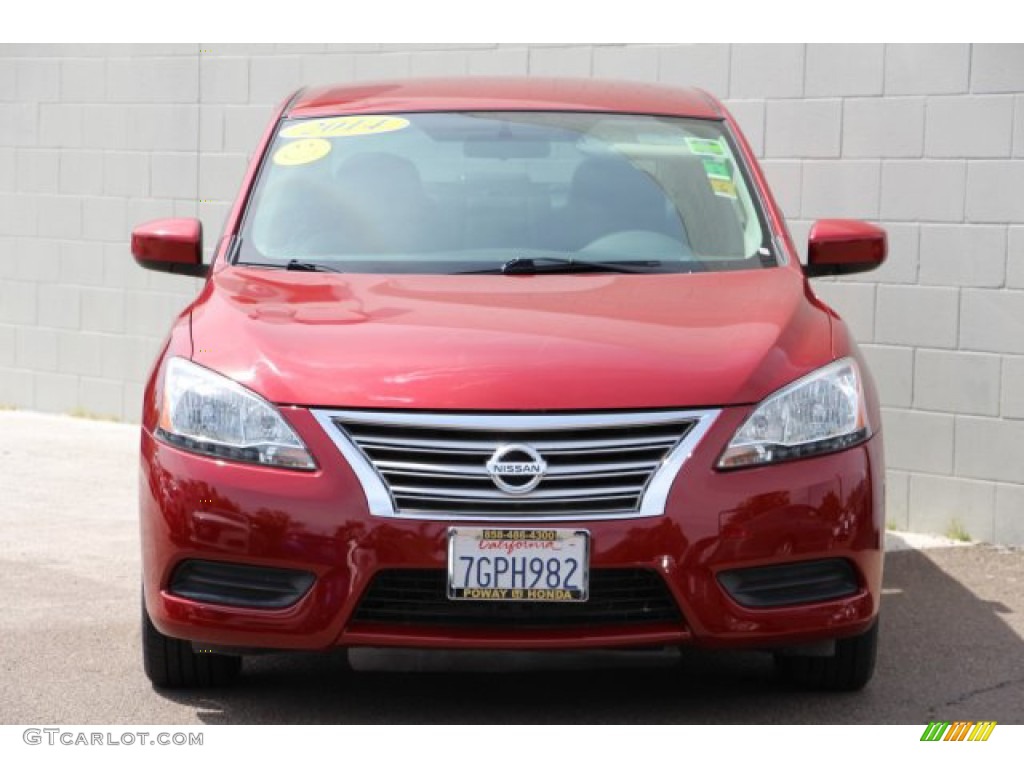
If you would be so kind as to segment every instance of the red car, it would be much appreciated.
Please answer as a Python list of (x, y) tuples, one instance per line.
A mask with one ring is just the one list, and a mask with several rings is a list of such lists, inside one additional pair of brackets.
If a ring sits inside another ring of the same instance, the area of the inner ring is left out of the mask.
[(871, 270), (886, 258), (886, 234), (868, 223), (830, 219), (814, 225), (804, 266), (750, 148), (724, 106), (703, 91), (586, 80), (443, 79), (299, 90), (272, 117), (208, 266), (202, 262), (201, 225), (185, 218), (147, 223), (133, 231), (132, 254), (146, 268), (207, 277), (203, 291), (175, 322), (146, 387), (142, 420), (140, 508), (144, 571), (143, 652), (146, 672), (156, 686), (202, 686), (232, 679), (247, 651), (375, 646), (466, 649), (565, 649), (691, 645), (772, 651), (783, 674), (800, 685), (836, 690), (859, 689), (873, 673), (883, 555), (883, 455), (876, 389), (846, 325), (812, 290), (806, 278)]

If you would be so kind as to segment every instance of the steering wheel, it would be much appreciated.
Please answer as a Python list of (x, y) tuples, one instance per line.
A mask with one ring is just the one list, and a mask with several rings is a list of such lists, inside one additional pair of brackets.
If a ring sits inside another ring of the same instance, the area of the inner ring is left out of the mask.
[(688, 245), (678, 239), (659, 232), (648, 230), (625, 230), (605, 235), (596, 239), (579, 249), (581, 252), (664, 260), (678, 260), (691, 261), (696, 258)]

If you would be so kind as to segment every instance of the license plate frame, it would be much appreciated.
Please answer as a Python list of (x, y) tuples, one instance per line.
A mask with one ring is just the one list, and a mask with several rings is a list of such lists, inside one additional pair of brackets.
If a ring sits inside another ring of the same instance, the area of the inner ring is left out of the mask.
[[(466, 526), (453, 526), (448, 529), (447, 556), (447, 595), (449, 600), (495, 602), (536, 603), (583, 603), (589, 599), (590, 552), (590, 531), (581, 529), (545, 528), (513, 528)], [(552, 588), (548, 575), (551, 560), (557, 561), (558, 584)], [(532, 569), (534, 559), (541, 560), (543, 573), (533, 582), (536, 571)], [(511, 572), (515, 565), (512, 558), (524, 558), (521, 571)], [(498, 557), (508, 561), (509, 570), (499, 571)], [(518, 573), (524, 574), (520, 586), (516, 586)], [(465, 557), (478, 558), (475, 562), (466, 562)], [(484, 575), (489, 577), (486, 584), (480, 585)], [(575, 570), (569, 565), (570, 561), (577, 563)]]

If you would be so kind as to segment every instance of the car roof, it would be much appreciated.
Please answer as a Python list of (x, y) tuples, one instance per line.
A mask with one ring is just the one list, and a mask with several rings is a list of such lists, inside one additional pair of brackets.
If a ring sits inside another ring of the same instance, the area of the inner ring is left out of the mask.
[(718, 119), (724, 115), (715, 98), (700, 89), (593, 79), (543, 78), (466, 78), (429, 78), (379, 82), (369, 82), (307, 88), (296, 93), (285, 111), (288, 117), (319, 117), (341, 114), (367, 114), (436, 111), (576, 111), (647, 114)]

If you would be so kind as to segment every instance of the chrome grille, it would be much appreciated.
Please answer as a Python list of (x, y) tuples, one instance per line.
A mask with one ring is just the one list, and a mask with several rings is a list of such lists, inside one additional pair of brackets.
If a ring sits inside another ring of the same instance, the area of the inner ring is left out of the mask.
[[(717, 411), (522, 415), (492, 414), (443, 414), (416, 412), (317, 411), (313, 412), (357, 473), (375, 515), (454, 520), (547, 520), (647, 516), (662, 514), (672, 480)], [(487, 463), (502, 446), (527, 444), (540, 454), (548, 466), (537, 488), (520, 494), (502, 491), (488, 472)]]

